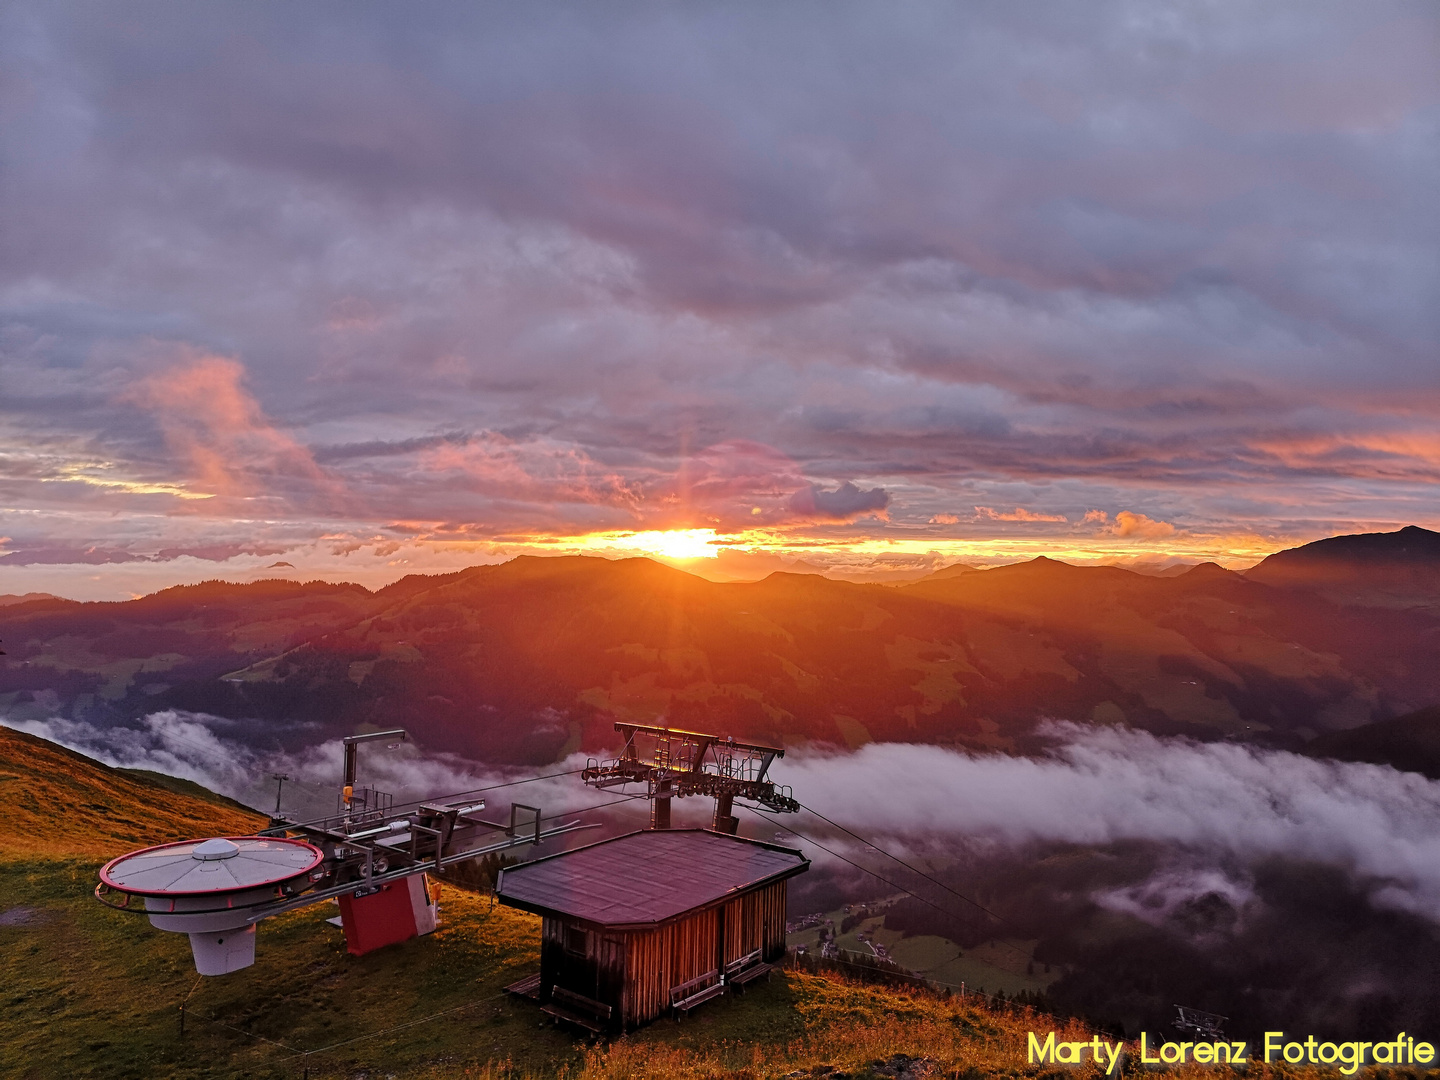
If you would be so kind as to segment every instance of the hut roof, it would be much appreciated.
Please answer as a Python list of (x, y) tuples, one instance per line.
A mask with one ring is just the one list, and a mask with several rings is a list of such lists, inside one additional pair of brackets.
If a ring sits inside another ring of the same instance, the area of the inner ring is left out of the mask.
[(796, 850), (702, 829), (639, 831), (502, 870), (496, 892), (503, 902), (535, 913), (564, 916), (603, 926), (635, 928), (654, 925), (807, 870), (810, 863)]

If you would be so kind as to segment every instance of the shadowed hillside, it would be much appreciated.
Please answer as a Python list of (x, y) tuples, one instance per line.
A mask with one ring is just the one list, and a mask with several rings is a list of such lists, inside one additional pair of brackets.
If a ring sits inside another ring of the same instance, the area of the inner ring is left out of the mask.
[(1343, 760), (1388, 765), (1403, 771), (1419, 772), (1433, 779), (1440, 779), (1440, 706), (1433, 706), (1404, 716), (1378, 722), (1350, 730), (1323, 734), (1305, 748), (1311, 754)]
[(1317, 592), (1339, 603), (1381, 607), (1426, 607), (1433, 614), (1440, 614), (1440, 534), (1411, 525), (1395, 532), (1336, 536), (1273, 554), (1247, 572), (1247, 578), (1273, 586)]

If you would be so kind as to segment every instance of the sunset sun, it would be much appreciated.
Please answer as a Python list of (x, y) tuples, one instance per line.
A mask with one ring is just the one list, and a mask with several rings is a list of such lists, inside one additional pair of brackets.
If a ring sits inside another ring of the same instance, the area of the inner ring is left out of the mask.
[(637, 532), (617, 539), (616, 545), (638, 551), (645, 554), (675, 559), (716, 558), (719, 554), (719, 548), (716, 544), (716, 532), (712, 529), (675, 529)]

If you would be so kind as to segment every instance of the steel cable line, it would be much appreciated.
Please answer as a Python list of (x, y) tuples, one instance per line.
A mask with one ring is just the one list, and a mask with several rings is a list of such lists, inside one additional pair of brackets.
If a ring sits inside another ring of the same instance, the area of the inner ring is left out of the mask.
[[(942, 907), (919, 895), (879, 873), (861, 865), (810, 837), (792, 828), (785, 827), (785, 829), (855, 868), (928, 905), (936, 910), (953, 918), (957, 917), (954, 912)], [(758, 816), (766, 813), (749, 806), (741, 807)], [(769, 819), (768, 814), (762, 819)]]
[(1009, 925), (1008, 920), (978, 902), (953, 889), (921, 870), (881, 847), (806, 805), (801, 804), (803, 809), (821, 820), (898, 863), (918, 876), (971, 905), (1005, 925)]
[[(780, 825), (783, 829), (799, 836), (844, 862), (952, 918), (960, 918), (956, 913), (934, 903), (910, 889), (895, 882), (873, 870), (861, 865), (818, 842), (813, 838), (788, 826)], [(862, 843), (891, 858), (910, 869), (924, 879), (943, 888), (994, 918), (1003, 925), (1015, 929), (1007, 920), (972, 900), (941, 884), (868, 840), (835, 823), (829, 822)], [(996, 938), (997, 943), (1024, 957), (1028, 962), (1033, 960), (1033, 955), (1005, 940)], [(829, 823), (827, 818), (810, 809), (812, 814)], [(752, 813), (760, 814), (764, 812), (745, 806)], [(766, 815), (772, 819), (775, 815)]]
[[(402, 809), (427, 803), (453, 799), (537, 781), (575, 775), (583, 771), (584, 767), (524, 778), (446, 794), (425, 797), (396, 804), (392, 809)], [(159, 734), (161, 745), (152, 749), (166, 751), (165, 742), (175, 743), (201, 753), (208, 757), (225, 756), (225, 746), (206, 746), (187, 737), (167, 732)], [(327, 790), (325, 784), (291, 778), (287, 783), (317, 793), (322, 793)], [(293, 823), (296, 827), (323, 822), (325, 818)], [(119, 766), (119, 768), (141, 769), (141, 766)], [(185, 764), (193, 764), (176, 755), (172, 755)]]

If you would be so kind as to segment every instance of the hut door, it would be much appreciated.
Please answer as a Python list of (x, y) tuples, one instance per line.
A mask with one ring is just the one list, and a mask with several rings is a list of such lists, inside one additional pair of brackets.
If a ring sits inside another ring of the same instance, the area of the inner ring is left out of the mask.
[(553, 984), (594, 999), (597, 991), (597, 975), (595, 959), (595, 939), (599, 936), (581, 926), (561, 923), (557, 919), (553, 940), (546, 943), (553, 962)]

